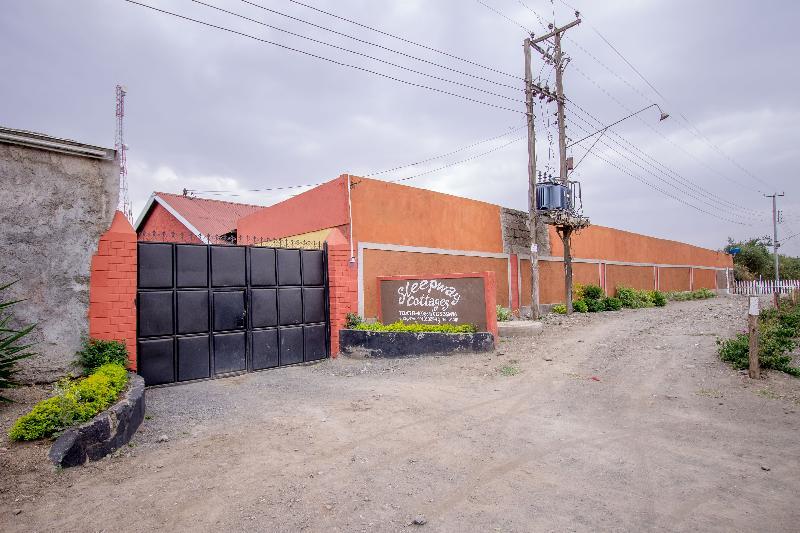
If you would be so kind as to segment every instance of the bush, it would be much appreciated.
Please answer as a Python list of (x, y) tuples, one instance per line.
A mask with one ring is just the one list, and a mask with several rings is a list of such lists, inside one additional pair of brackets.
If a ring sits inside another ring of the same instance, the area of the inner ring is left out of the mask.
[(650, 292), (650, 296), (655, 306), (659, 307), (663, 307), (667, 305), (667, 300), (666, 296), (663, 292), (656, 290)]
[(564, 304), (557, 304), (552, 307), (552, 312), (558, 314), (566, 314), (567, 310), (566, 305)]
[(693, 291), (676, 291), (665, 293), (668, 300), (682, 301), (711, 298), (716, 296), (715, 292), (705, 288), (704, 288)]
[(400, 321), (390, 324), (383, 324), (379, 322), (371, 323), (367, 323), (363, 322), (352, 328), (358, 330), (384, 332), (407, 332), (420, 333), (425, 332), (461, 334), (466, 333), (473, 333), (477, 332), (477, 327), (470, 324), (457, 325), (449, 324), (406, 324)]
[(128, 362), (128, 355), (126, 346), (123, 342), (114, 340), (109, 341), (96, 339), (84, 340), (84, 348), (77, 353), (77, 359), (76, 364), (82, 368), (84, 375), (89, 375), (102, 366), (109, 364), (116, 364), (125, 367)]
[(358, 325), (362, 323), (362, 319), (358, 314), (350, 312), (346, 314), (346, 329), (355, 329)]
[(513, 315), (511, 310), (503, 307), (497, 304), (496, 310), (497, 316), (497, 320), (503, 322), (512, 320)]
[(573, 309), (575, 312), (584, 313), (588, 312), (588, 306), (586, 301), (582, 300), (575, 300), (573, 303)]
[(616, 291), (616, 297), (621, 300), (623, 307), (636, 309), (637, 308), (653, 307), (655, 305), (652, 298), (650, 291), (633, 289), (628, 287), (618, 287)]
[(603, 299), (605, 309), (609, 311), (614, 310), (614, 311), (622, 309), (622, 302), (619, 298), (613, 297), (608, 297)]
[(583, 289), (583, 299), (587, 301), (594, 300), (601, 300), (604, 295), (604, 291), (600, 286), (596, 285), (586, 285)]
[(16, 420), (9, 433), (9, 437), (14, 440), (33, 440), (48, 437), (70, 426), (90, 419), (111, 405), (126, 386), (128, 379), (127, 370), (120, 364), (110, 363), (102, 366), (89, 376), (76, 381), (62, 380), (56, 387), (57, 395), (37, 403), (30, 412)]
[(578, 283), (574, 285), (573, 290), (573, 301), (578, 300), (580, 300), (584, 298), (584, 291), (586, 286), (582, 284)]
[(586, 299), (584, 301), (587, 306), (589, 312), (601, 312), (606, 310), (605, 301), (601, 299)]
[[(33, 331), (36, 325), (28, 325), (16, 330), (13, 323), (14, 318), (9, 309), (20, 300), (7, 300), (0, 298), (0, 390), (12, 388), (18, 385), (13, 376), (19, 371), (16, 367), (18, 361), (34, 355), (34, 353), (28, 351), (32, 344), (24, 344), (23, 339)], [(10, 402), (11, 400), (0, 394), (0, 402)], [(0, 291), (4, 291), (14, 283), (0, 286)]]
[[(796, 340), (800, 333), (800, 306), (784, 303), (777, 309), (765, 309), (759, 317), (759, 363), (762, 368), (779, 370), (795, 376), (800, 377), (800, 368), (792, 366), (792, 359), (790, 352), (798, 345)], [(727, 362), (737, 369), (747, 369), (749, 365), (749, 339), (747, 334), (739, 334), (735, 338), (726, 340), (718, 340), (720, 359)]]

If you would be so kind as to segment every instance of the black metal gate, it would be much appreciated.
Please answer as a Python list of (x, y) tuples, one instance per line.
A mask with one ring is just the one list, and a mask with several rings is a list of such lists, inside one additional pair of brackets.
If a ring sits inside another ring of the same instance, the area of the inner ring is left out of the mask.
[(138, 288), (137, 309), (138, 371), (148, 385), (152, 385), (215, 377), (322, 359), (329, 356), (329, 330), (326, 250), (314, 250), (245, 246), (205, 245), (139, 242), (138, 247)]

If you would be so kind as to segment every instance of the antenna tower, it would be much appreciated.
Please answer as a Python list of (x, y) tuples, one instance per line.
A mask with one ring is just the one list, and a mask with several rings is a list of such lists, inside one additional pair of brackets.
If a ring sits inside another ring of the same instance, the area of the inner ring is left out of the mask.
[(126, 92), (126, 88), (120, 85), (116, 85), (116, 124), (115, 147), (117, 161), (119, 165), (119, 189), (118, 208), (132, 223), (132, 210), (128, 191), (126, 155), (127, 147), (124, 141), (124, 103)]

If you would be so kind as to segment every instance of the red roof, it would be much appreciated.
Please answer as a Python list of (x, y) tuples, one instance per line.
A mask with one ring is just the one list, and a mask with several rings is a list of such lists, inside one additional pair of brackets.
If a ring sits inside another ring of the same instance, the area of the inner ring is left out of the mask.
[(160, 203), (164, 202), (180, 215), (199, 232), (205, 235), (209, 234), (213, 236), (222, 235), (236, 229), (238, 219), (264, 208), (262, 206), (207, 199), (160, 192), (155, 192), (154, 195)]

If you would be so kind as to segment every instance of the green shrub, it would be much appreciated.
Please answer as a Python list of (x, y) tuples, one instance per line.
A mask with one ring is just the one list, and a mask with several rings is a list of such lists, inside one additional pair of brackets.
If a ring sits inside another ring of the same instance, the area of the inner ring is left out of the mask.
[(458, 325), (448, 324), (407, 324), (400, 321), (390, 324), (383, 324), (379, 322), (371, 323), (362, 322), (352, 329), (358, 330), (384, 332), (407, 332), (420, 333), (424, 332), (445, 333), (473, 333), (477, 332), (477, 326), (469, 324)]
[(663, 292), (656, 290), (650, 292), (650, 297), (656, 307), (663, 307), (667, 305), (667, 300), (666, 296)]
[(583, 290), (583, 299), (587, 301), (592, 300), (601, 300), (604, 295), (604, 291), (600, 286), (596, 285), (586, 285)]
[[(759, 363), (762, 368), (779, 370), (795, 376), (800, 377), (800, 368), (792, 366), (792, 357), (790, 353), (797, 345), (797, 338), (800, 334), (800, 306), (782, 304), (778, 309), (764, 309), (759, 317)], [(726, 340), (718, 340), (720, 358), (724, 361), (729, 362), (735, 369), (745, 369), (749, 367), (749, 339), (747, 334), (739, 334), (735, 338)]]
[(503, 322), (512, 320), (513, 315), (511, 310), (503, 307), (497, 304), (496, 310), (497, 316), (497, 320)]
[(357, 314), (351, 312), (346, 314), (346, 329), (354, 329), (363, 322), (361, 317)]
[(664, 293), (668, 300), (683, 301), (691, 300), (712, 298), (716, 296), (715, 292), (705, 288), (704, 288), (693, 291), (676, 291)]
[(551, 309), (553, 313), (560, 314), (566, 314), (567, 310), (566, 305), (564, 304), (556, 304)]
[(623, 307), (636, 309), (637, 308), (652, 307), (655, 305), (652, 298), (650, 291), (631, 288), (622, 286), (617, 288), (615, 296), (621, 300)]
[(33, 440), (48, 437), (70, 426), (90, 419), (111, 405), (127, 384), (128, 378), (126, 369), (120, 364), (110, 363), (102, 366), (89, 376), (76, 381), (62, 380), (56, 387), (56, 396), (44, 400), (36, 404), (30, 412), (16, 420), (9, 432), (9, 437), (14, 440)]
[(583, 301), (586, 303), (589, 312), (601, 312), (606, 310), (605, 300), (601, 299), (587, 299)]
[(128, 355), (126, 346), (124, 342), (113, 340), (110, 341), (97, 339), (84, 340), (84, 348), (76, 353), (77, 359), (76, 364), (82, 368), (84, 375), (88, 375), (92, 373), (101, 366), (108, 364), (117, 364), (122, 366), (126, 366), (128, 362)]
[(608, 297), (603, 299), (605, 309), (608, 311), (614, 311), (622, 309), (622, 302), (619, 298), (613, 297)]
[(588, 306), (586, 301), (582, 300), (575, 300), (573, 303), (573, 309), (575, 312), (584, 313), (588, 312)]
[[(19, 361), (35, 354), (28, 351), (32, 345), (23, 343), (24, 338), (32, 332), (36, 326), (31, 325), (16, 329), (13, 323), (14, 318), (9, 309), (20, 300), (6, 300), (0, 296), (0, 390), (12, 388), (18, 385), (13, 376), (19, 371), (16, 366)], [(0, 402), (10, 402), (11, 400), (0, 394)], [(4, 291), (14, 283), (0, 286), (0, 291)]]

